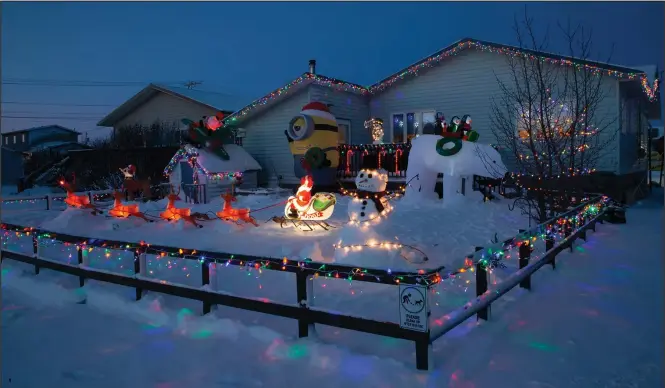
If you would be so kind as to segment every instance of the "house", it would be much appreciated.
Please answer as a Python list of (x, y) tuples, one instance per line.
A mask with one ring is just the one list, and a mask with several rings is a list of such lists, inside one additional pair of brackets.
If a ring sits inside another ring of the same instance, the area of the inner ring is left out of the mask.
[[(391, 178), (403, 176), (405, 154), (403, 145), (406, 139), (421, 133), (425, 124), (434, 121), (436, 112), (443, 112), (448, 117), (467, 114), (473, 116), (473, 129), (480, 133), (480, 142), (493, 143), (494, 137), (490, 129), (492, 97), (501, 93), (496, 77), (509, 77), (509, 68), (505, 54), (531, 59), (538, 58), (549, 66), (566, 66), (569, 72), (578, 67), (581, 71), (602, 72), (606, 75), (602, 80), (606, 98), (602, 100), (599, 112), (622, 117), (613, 124), (620, 133), (608, 146), (607, 156), (602, 159), (597, 169), (626, 175), (631, 172), (637, 158), (637, 134), (646, 128), (648, 120), (660, 120), (661, 111), (658, 99), (658, 80), (650, 84), (645, 72), (631, 68), (587, 61), (540, 52), (535, 52), (495, 43), (470, 39), (463, 39), (367, 87), (316, 74), (316, 61), (310, 61), (309, 71), (280, 88), (270, 92), (227, 117), (227, 123), (244, 128), (246, 135), (242, 144), (264, 168), (258, 182), (263, 183), (274, 170), (284, 184), (294, 184), (298, 182), (294, 174), (293, 162), (284, 132), (292, 118), (297, 115), (305, 104), (314, 101), (326, 102), (338, 120), (340, 150), (353, 150), (350, 144), (371, 148), (372, 138), (363, 123), (371, 117), (382, 119), (385, 124), (384, 144), (380, 151)], [(347, 157), (351, 161), (352, 151), (340, 156), (340, 172), (346, 178), (344, 162)], [(639, 105), (647, 109), (638, 110)]]
[(2, 186), (11, 185), (17, 185), (20, 179), (23, 178), (23, 153), (4, 146), (2, 146), (0, 151), (1, 157), (1, 182)]
[(213, 115), (218, 112), (229, 114), (238, 109), (240, 105), (238, 98), (227, 94), (154, 84), (150, 84), (104, 117), (97, 125), (104, 127), (112, 127), (114, 132), (118, 129), (126, 126), (141, 125), (147, 126), (156, 122), (172, 124), (180, 128), (180, 120), (184, 118), (198, 119), (204, 116)]
[[(239, 177), (243, 179), (239, 187), (251, 189), (257, 187), (258, 179), (257, 174), (261, 169), (260, 164), (243, 148), (234, 144), (223, 145), (229, 158), (225, 160), (204, 148), (199, 148), (189, 145), (184, 145), (172, 158), (164, 170), (164, 174), (168, 177), (169, 183), (176, 187), (185, 187), (186, 194), (191, 197), (202, 198), (202, 202), (206, 202), (216, 197), (231, 188), (232, 182)], [(186, 190), (193, 188), (193, 184), (201, 184), (204, 192), (194, 195)]]
[(35, 152), (47, 149), (57, 149), (63, 152), (70, 149), (80, 149), (82, 145), (78, 142), (79, 132), (59, 125), (47, 125), (26, 129), (2, 133), (2, 146), (14, 150), (22, 152)]

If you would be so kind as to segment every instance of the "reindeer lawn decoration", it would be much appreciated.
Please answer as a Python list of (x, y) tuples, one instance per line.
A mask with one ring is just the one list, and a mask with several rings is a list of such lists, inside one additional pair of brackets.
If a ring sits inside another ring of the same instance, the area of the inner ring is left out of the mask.
[(67, 191), (67, 195), (64, 201), (66, 204), (72, 207), (82, 209), (91, 209), (93, 215), (101, 214), (103, 212), (91, 203), (90, 198), (87, 194), (76, 194), (73, 185), (65, 181), (64, 177), (59, 182), (62, 187)]
[(164, 212), (160, 213), (160, 217), (165, 220), (170, 221), (176, 221), (181, 219), (192, 224), (201, 229), (203, 226), (197, 223), (197, 218), (209, 219), (208, 215), (202, 215), (198, 213), (191, 214), (191, 208), (177, 208), (175, 205), (175, 201), (180, 199), (179, 195), (180, 191), (180, 188), (178, 188), (178, 192), (174, 193), (172, 184), (170, 187), (171, 188), (170, 193), (167, 197), (168, 201), (167, 207)]
[(234, 209), (231, 203), (237, 201), (236, 197), (231, 194), (231, 192), (227, 192), (226, 194), (222, 194), (221, 196), (224, 201), (223, 209), (215, 214), (220, 218), (225, 221), (231, 221), (237, 224), (248, 223), (253, 225), (257, 227), (259, 226), (255, 219), (249, 215), (251, 209), (247, 208)]
[(122, 203), (123, 194), (116, 190), (113, 194), (115, 200), (113, 208), (109, 211), (109, 215), (119, 218), (127, 218), (131, 216), (143, 219), (147, 222), (152, 222), (152, 220), (149, 220), (144, 213), (140, 212), (138, 204), (134, 204), (128, 205)]
[(133, 200), (136, 194), (140, 192), (142, 193), (143, 198), (149, 198), (152, 196), (151, 191), (151, 184), (150, 179), (144, 180), (136, 179), (136, 167), (130, 164), (125, 169), (121, 168), (119, 169), (124, 175), (123, 187), (127, 192), (129, 200)]

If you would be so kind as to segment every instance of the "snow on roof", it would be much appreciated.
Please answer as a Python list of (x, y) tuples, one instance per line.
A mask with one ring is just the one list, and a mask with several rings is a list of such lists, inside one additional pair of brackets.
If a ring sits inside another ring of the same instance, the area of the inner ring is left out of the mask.
[(30, 152), (34, 152), (34, 151), (52, 148), (71, 144), (77, 144), (79, 143), (68, 141), (50, 141), (52, 142), (47, 142), (41, 143), (30, 148)]
[(241, 172), (255, 170), (261, 170), (261, 166), (246, 150), (239, 146), (234, 144), (223, 145), (229, 156), (229, 160), (224, 160), (206, 149), (198, 149), (197, 163), (210, 173)]

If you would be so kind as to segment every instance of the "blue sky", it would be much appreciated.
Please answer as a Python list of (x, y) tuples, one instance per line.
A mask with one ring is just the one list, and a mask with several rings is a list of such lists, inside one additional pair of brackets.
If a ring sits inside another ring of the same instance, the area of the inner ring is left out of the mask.
[[(435, 3), (429, 2), (373, 3), (282, 3), (260, 2), (230, 3), (190, 2), (166, 3), (151, 2), (85, 3), (2, 3), (2, 115), (30, 118), (2, 118), (2, 131), (55, 123), (75, 128), (97, 138), (109, 132), (94, 126), (98, 120), (150, 82), (180, 82), (190, 80), (203, 80), (204, 84), (197, 88), (236, 95), (248, 101), (282, 85), (306, 71), (308, 59), (317, 58), (317, 72), (354, 83), (371, 84), (461, 38), (468, 37), (510, 44), (516, 43), (512, 25), (514, 15), (524, 13), (524, 3)], [(655, 64), (664, 69), (664, 4), (660, 2), (550, 2), (528, 4), (529, 12), (543, 30), (548, 23), (554, 31), (558, 22), (582, 22), (595, 33), (594, 48), (601, 60), (606, 59), (614, 43), (611, 62), (628, 66)], [(100, 82), (105, 85), (78, 87), (53, 85), (51, 80)], [(565, 51), (564, 43), (553, 36), (549, 51)], [(25, 80), (32, 80), (37, 86), (25, 85)], [(123, 86), (108, 86), (121, 81)]]

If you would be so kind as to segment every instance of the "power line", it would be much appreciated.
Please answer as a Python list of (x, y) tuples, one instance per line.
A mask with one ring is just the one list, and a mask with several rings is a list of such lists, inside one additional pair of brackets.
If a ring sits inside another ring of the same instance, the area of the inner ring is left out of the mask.
[(104, 115), (104, 113), (93, 112), (87, 111), (89, 112), (65, 112), (53, 111), (49, 112), (30, 110), (3, 110), (2, 113), (9, 115), (24, 114), (33, 115), (31, 114), (38, 115), (44, 115), (48, 116), (53, 115), (74, 115), (85, 116), (89, 117), (92, 115)]
[(30, 102), (8, 101), (2, 101), (2, 104), (28, 105), (45, 106), (65, 106), (88, 107), (116, 107), (121, 104), (111, 105), (113, 104), (77, 104), (71, 103), (73, 104), (59, 103), (48, 103)]
[(72, 116), (68, 117), (58, 116), (20, 116), (0, 115), (1, 118), (24, 119), (33, 119), (56, 120), (70, 120), (93, 121), (97, 121), (101, 120), (101, 117), (82, 117)]

